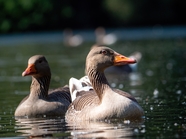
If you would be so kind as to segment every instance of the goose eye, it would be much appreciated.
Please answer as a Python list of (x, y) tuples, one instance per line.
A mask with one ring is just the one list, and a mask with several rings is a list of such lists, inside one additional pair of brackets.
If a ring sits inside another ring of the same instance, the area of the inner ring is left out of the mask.
[(107, 51), (105, 50), (101, 50), (101, 52), (99, 53), (106, 55), (107, 53)]
[(42, 60), (39, 60), (39, 63), (42, 63)]

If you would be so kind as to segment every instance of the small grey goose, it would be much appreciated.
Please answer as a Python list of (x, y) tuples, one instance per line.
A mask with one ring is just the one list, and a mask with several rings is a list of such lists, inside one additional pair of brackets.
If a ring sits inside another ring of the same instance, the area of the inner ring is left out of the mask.
[(28, 66), (24, 72), (23, 71), (22, 76), (32, 76), (32, 82), (30, 88), (30, 94), (23, 99), (20, 103), (15, 111), (15, 117), (23, 117), (25, 116), (30, 117), (51, 116), (64, 116), (64, 115), (67, 110), (67, 109), (71, 102), (71, 98), (69, 88), (68, 86), (61, 87), (56, 89), (52, 90), (49, 91), (49, 87), (51, 78), (51, 73), (49, 65), (46, 59), (43, 55), (33, 55), (28, 61)]

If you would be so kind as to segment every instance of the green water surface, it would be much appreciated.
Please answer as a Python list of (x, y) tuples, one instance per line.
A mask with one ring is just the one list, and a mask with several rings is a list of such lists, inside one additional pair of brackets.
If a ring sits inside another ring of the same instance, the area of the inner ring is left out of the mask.
[(162, 138), (186, 138), (186, 56), (186, 39), (174, 39), (170, 40), (158, 40), (136, 41), (131, 41), (119, 42), (110, 46), (111, 48), (128, 57), (133, 52), (138, 51), (142, 53), (142, 59), (138, 62), (138, 71), (127, 76), (127, 78), (112, 78), (113, 80), (109, 82), (115, 87), (133, 94), (137, 99), (145, 112), (144, 121), (141, 123), (130, 123), (129, 121), (117, 120), (104, 121), (95, 123), (87, 123), (81, 126), (80, 124), (74, 125), (69, 125), (60, 118), (50, 118), (18, 120), (18, 121), (14, 119), (14, 111), (19, 103), (29, 92), (31, 77), (22, 77), (21, 74), (27, 66), (27, 61), (30, 56), (37, 54), (41, 54), (45, 55), (50, 65), (52, 73), (52, 78), (50, 88), (55, 88), (67, 84), (70, 77), (80, 78), (84, 75), (85, 59), (93, 43), (85, 43), (78, 47), (66, 47), (61, 44), (46, 44), (28, 45), (30, 44), (11, 46), (0, 46), (0, 130), (0, 137), (6, 137), (13, 138), (20, 137), (24, 138), (36, 135), (43, 137), (58, 138), (99, 138), (103, 137), (108, 138)]

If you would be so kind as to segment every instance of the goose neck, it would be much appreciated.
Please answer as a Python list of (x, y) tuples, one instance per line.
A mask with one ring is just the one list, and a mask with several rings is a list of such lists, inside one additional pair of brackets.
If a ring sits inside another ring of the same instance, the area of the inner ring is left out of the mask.
[(31, 85), (30, 89), (31, 87), (31, 91), (30, 95), (35, 98), (43, 99), (47, 99), (48, 95), (49, 86), (50, 82), (50, 76), (46, 76), (44, 77), (40, 77), (38, 78), (32, 77), (32, 81)]
[(97, 94), (100, 100), (101, 101), (104, 95), (105, 89), (111, 88), (110, 87), (110, 86), (103, 72), (99, 72), (94, 70), (89, 70), (88, 74), (90, 81), (91, 82), (93, 87)]

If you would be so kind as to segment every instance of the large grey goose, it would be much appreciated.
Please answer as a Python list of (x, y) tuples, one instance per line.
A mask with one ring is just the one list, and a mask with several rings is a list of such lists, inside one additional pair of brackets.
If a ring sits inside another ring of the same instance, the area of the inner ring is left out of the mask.
[(124, 56), (105, 46), (101, 46), (99, 47), (93, 47), (90, 51), (86, 58), (86, 68), (85, 70), (88, 77), (83, 77), (78, 84), (78, 79), (72, 78), (69, 80), (71, 93), (73, 102), (70, 105), (67, 111), (65, 118), (67, 122), (87, 120), (102, 120), (110, 118), (121, 118), (129, 120), (140, 120), (144, 114), (143, 110), (135, 98), (131, 95), (121, 90), (117, 89), (111, 87), (106, 78), (104, 74), (104, 70), (110, 66), (136, 63), (136, 60)]

